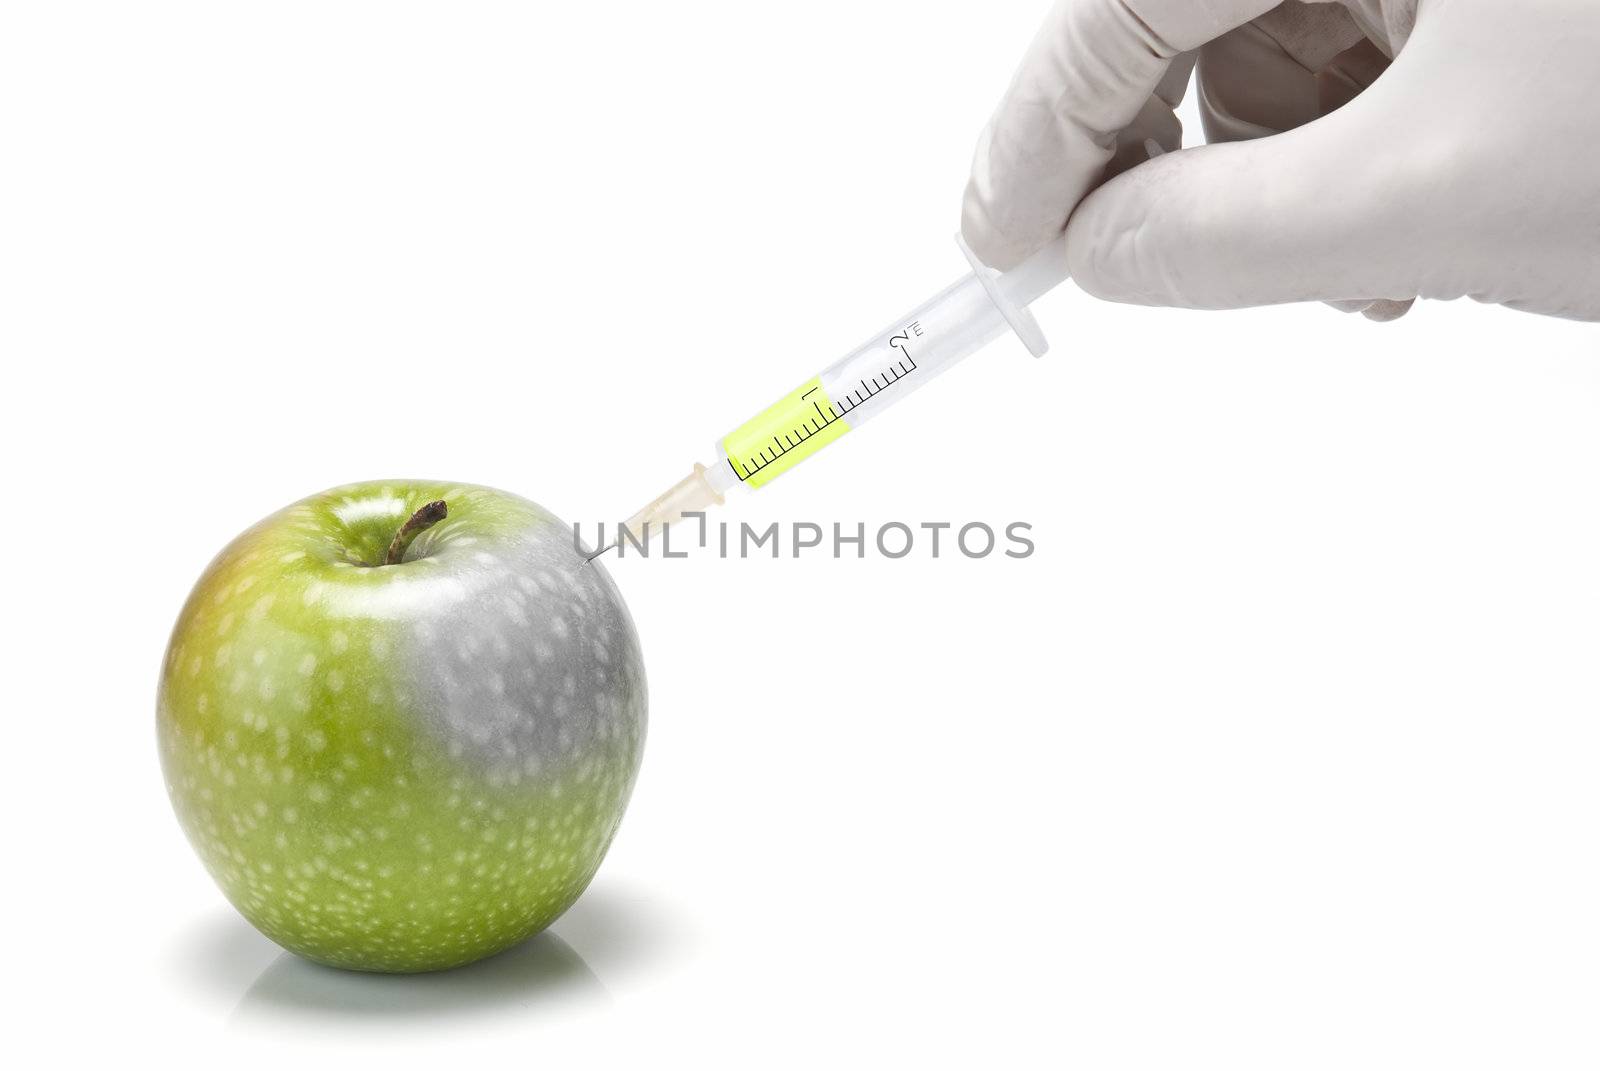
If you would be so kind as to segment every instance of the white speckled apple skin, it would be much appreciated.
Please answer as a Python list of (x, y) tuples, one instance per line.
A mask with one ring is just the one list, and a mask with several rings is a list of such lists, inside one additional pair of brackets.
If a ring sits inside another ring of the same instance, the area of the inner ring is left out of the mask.
[[(645, 674), (634, 627), (605, 569), (575, 552), (569, 527), (531, 502), (483, 487), (392, 481), (336, 489), (292, 506), (241, 534), (208, 568), (179, 617), (164, 668), (157, 711), (164, 770), (179, 820), (211, 873), (240, 912), (280, 944), (323, 963), (368, 970), (413, 971), (455, 966), (494, 953), (546, 927), (589, 883), (617, 828), (637, 772), (646, 726)], [(450, 517), (418, 538), (400, 565), (375, 567), (391, 535), (417, 507), (436, 498), (447, 501)]]

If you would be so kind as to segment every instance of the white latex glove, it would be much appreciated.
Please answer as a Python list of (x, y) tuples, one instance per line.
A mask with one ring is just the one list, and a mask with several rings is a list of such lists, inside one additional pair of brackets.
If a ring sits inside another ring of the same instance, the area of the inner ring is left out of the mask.
[[(1416, 297), (1462, 297), (1578, 319), (1600, 319), (1600, 0), (1348, 0), (1281, 4), (1274, 0), (1060, 0), (1038, 36), (980, 143), (964, 205), (963, 233), (975, 252), (993, 267), (1007, 270), (1066, 230), (1070, 270), (1080, 286), (1099, 297), (1133, 303), (1216, 309), (1321, 299), (1383, 320), (1400, 315)], [(1227, 142), (1143, 161), (1145, 138), (1177, 150), (1182, 132), (1173, 113), (1197, 56), (1201, 107), (1209, 140)]]

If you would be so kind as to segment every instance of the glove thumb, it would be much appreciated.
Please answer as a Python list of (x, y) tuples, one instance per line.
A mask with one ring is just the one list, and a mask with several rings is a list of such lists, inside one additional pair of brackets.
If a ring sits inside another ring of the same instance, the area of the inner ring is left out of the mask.
[(1072, 277), (1094, 296), (1127, 303), (1217, 309), (1320, 300), (1358, 309), (1382, 298), (1401, 302), (1416, 296), (1423, 269), (1417, 219), (1403, 173), (1382, 167), (1355, 105), (1306, 126), (1259, 140), (1202, 147), (1159, 157), (1106, 183), (1083, 200), (1068, 222), (1067, 249)]

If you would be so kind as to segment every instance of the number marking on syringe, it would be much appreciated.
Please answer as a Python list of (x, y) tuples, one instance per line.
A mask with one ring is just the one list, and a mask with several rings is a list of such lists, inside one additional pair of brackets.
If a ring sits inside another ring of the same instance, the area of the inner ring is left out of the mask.
[(730, 457), (730, 464), (741, 481), (747, 481), (819, 432), (841, 419), (858, 406), (919, 369), (908, 348), (911, 333), (921, 334), (920, 324), (912, 324), (902, 333), (889, 338), (889, 346), (902, 355), (902, 359), (888, 366), (873, 376), (861, 379), (856, 390), (824, 405), (809, 397), (820, 389), (814, 387), (801, 395), (802, 400), (810, 400), (816, 416), (772, 437), (772, 445), (747, 458), (741, 463), (734, 463)]

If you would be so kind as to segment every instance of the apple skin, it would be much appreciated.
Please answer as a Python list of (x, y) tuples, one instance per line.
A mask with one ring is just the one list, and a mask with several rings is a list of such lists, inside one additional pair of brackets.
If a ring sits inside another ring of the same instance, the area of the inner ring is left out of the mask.
[[(566, 525), (534, 503), (491, 488), (390, 480), (333, 489), (286, 508), (242, 533), (209, 565), (182, 610), (167, 651), (158, 695), (158, 736), (168, 791), (184, 831), (228, 899), (257, 928), (287, 949), (324, 964), (371, 971), (412, 972), (455, 967), (498, 952), (545, 928), (578, 898), (595, 873), (619, 824), (639, 767), (646, 725), (646, 682), (637, 636), (618, 591), (600, 564), (584, 562)], [(416, 538), (399, 565), (379, 565), (393, 535), (416, 509), (438, 498), (448, 503), (448, 517)]]

